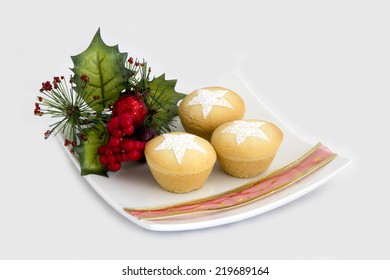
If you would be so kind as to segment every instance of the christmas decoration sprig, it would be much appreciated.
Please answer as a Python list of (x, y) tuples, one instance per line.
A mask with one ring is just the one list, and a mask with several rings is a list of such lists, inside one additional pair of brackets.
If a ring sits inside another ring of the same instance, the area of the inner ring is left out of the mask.
[(177, 114), (177, 102), (185, 96), (175, 90), (176, 80), (165, 80), (165, 73), (156, 78), (150, 78), (151, 69), (145, 60), (140, 61), (131, 57), (127, 59), (127, 53), (120, 53), (118, 46), (107, 46), (100, 37), (100, 28), (96, 33), (87, 49), (78, 55), (71, 57), (75, 67), (71, 68), (73, 74), (68, 83), (63, 76), (53, 78), (53, 82), (47, 81), (42, 83), (38, 100), (35, 104), (34, 114), (38, 116), (49, 116), (55, 120), (44, 134), (46, 139), (51, 135), (63, 134), (65, 140), (64, 145), (69, 146), (80, 163), (81, 175), (96, 174), (107, 176), (107, 171), (119, 171), (122, 163), (131, 160), (141, 160), (143, 156), (143, 149), (147, 141), (161, 133), (170, 131), (172, 127), (172, 120)]

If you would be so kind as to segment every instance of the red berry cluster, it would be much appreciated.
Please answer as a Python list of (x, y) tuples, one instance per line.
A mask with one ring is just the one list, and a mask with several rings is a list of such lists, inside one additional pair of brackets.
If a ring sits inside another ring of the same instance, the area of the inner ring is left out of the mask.
[(62, 79), (63, 80), (64, 80), (64, 76), (58, 77), (59, 76), (55, 76), (54, 78), (53, 76), (53, 85), (50, 81), (42, 82), (42, 86), (40, 90), (38, 91), (42, 92), (47, 91), (51, 91), (53, 88), (54, 86), (54, 89), (58, 89), (58, 84), (60, 84)]
[(47, 82), (42, 82), (42, 86), (40, 90), (40, 92), (47, 91), (51, 91), (52, 89), (52, 83), (51, 85), (50, 81), (45, 81)]
[(98, 148), (98, 152), (100, 156), (100, 162), (104, 165), (106, 165), (109, 170), (115, 172), (121, 169), (121, 162), (136, 161), (142, 158), (146, 142), (129, 138), (134, 132), (134, 128), (132, 119), (130, 113), (123, 113), (112, 117), (107, 124), (107, 131), (109, 135), (108, 143)]

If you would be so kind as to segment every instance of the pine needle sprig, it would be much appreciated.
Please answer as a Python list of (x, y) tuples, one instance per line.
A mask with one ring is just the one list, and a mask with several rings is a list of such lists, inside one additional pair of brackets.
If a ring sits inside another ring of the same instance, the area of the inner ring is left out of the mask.
[(153, 95), (148, 91), (144, 94), (144, 100), (146, 105), (148, 109), (148, 114), (146, 119), (144, 125), (151, 127), (160, 133), (165, 133), (169, 132), (175, 127), (172, 123), (172, 119), (166, 114), (159, 114), (159, 112), (164, 112), (168, 110), (170, 106), (174, 105), (174, 103), (167, 101), (166, 98), (165, 91), (161, 89), (157, 94)]
[(48, 127), (51, 128), (44, 133), (46, 139), (52, 134), (62, 133), (64, 135), (66, 144), (70, 144), (74, 147), (78, 145), (81, 140), (86, 140), (83, 134), (84, 130), (98, 125), (108, 118), (107, 112), (97, 112), (90, 108), (101, 101), (98, 95), (92, 98), (88, 98), (93, 94), (93, 91), (88, 93), (85, 89), (87, 88), (89, 79), (86, 75), (82, 75), (80, 79), (84, 83), (80, 91), (76, 92), (72, 76), (69, 81), (70, 85), (65, 81), (64, 76), (58, 77), (54, 77), (52, 82), (49, 81), (43, 82), (40, 91), (42, 95), (37, 97), (38, 101), (35, 105), (34, 115), (41, 116), (46, 115), (56, 120)]
[(136, 92), (140, 92), (142, 95), (148, 88), (148, 87), (150, 76), (151, 69), (152, 68), (148, 67), (147, 62), (143, 59), (141, 63), (136, 57), (135, 61), (131, 56), (127, 61), (126, 66), (126, 68), (130, 70), (130, 77), (128, 80), (128, 82), (130, 86), (130, 90), (132, 90)]

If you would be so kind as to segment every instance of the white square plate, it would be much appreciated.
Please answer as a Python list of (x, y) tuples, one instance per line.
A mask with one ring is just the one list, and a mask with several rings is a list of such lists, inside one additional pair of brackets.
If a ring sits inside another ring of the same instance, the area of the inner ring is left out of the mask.
[[(219, 85), (232, 89), (244, 99), (246, 106), (245, 119), (258, 119), (271, 122), (279, 126), (284, 134), (284, 140), (273, 162), (266, 172), (257, 178), (245, 179), (234, 178), (223, 172), (217, 162), (205, 186), (198, 190), (185, 194), (176, 194), (167, 192), (158, 186), (151, 174), (146, 163), (132, 163), (123, 166), (119, 172), (114, 173), (110, 172), (108, 178), (96, 175), (88, 175), (84, 177), (98, 194), (110, 205), (121, 214), (136, 224), (146, 229), (160, 231), (174, 231), (204, 228), (235, 222), (261, 214), (290, 202), (312, 191), (339, 172), (349, 164), (350, 160), (339, 155), (330, 162), (313, 173), (285, 188), (250, 203), (228, 209), (195, 213), (155, 219), (145, 220), (139, 219), (125, 211), (125, 208), (151, 208), (180, 203), (205, 198), (231, 190), (251, 181), (265, 176), (293, 162), (313, 148), (314, 144), (308, 143), (280, 121), (259, 99), (240, 76), (234, 76), (222, 81)], [(78, 161), (67, 151), (77, 168), (79, 168)], [(178, 120), (176, 120), (177, 130), (182, 131), (183, 129)]]

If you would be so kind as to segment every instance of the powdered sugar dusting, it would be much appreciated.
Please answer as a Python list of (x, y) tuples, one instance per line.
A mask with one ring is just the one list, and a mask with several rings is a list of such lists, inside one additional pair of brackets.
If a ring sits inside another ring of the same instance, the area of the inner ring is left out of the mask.
[(200, 105), (202, 106), (202, 110), (203, 118), (207, 118), (207, 117), (211, 111), (214, 106), (218, 106), (225, 107), (233, 109), (232, 105), (225, 99), (223, 98), (224, 96), (228, 91), (229, 90), (215, 90), (199, 89), (198, 91), (197, 89), (197, 94), (191, 101), (187, 103), (187, 106)]
[(266, 123), (261, 121), (253, 122), (241, 120), (237, 120), (223, 130), (222, 133), (236, 134), (236, 141), (237, 145), (239, 145), (243, 142), (244, 142), (247, 137), (251, 137), (260, 138), (269, 141), (269, 139), (262, 129), (260, 128)]
[(207, 153), (199, 144), (194, 141), (195, 135), (187, 134), (163, 134), (164, 140), (162, 143), (155, 148), (156, 151), (161, 150), (172, 150), (178, 163), (181, 165), (184, 156), (187, 150), (193, 150), (198, 151), (202, 153)]

